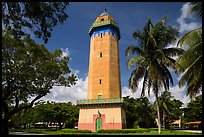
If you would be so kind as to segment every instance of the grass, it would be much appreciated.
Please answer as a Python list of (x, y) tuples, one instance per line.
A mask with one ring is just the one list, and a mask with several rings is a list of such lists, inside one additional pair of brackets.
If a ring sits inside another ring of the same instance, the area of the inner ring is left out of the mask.
[[(57, 130), (43, 129), (36, 129), (33, 128), (29, 129), (13, 129), (9, 131), (21, 131), (25, 132), (36, 133), (48, 135), (158, 135), (158, 134), (157, 130), (153, 129), (149, 129), (148, 132), (138, 133), (115, 133), (117, 132), (113, 133), (102, 133), (92, 132), (88, 130), (84, 130), (68, 129)], [(184, 132), (180, 131), (172, 130), (162, 130), (160, 135), (203, 135), (200, 133)]]

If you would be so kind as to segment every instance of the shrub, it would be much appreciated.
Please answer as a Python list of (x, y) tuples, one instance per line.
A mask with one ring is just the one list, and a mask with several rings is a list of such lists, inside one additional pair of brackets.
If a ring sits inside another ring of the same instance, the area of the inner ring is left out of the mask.
[(136, 128), (138, 129), (128, 129), (114, 130), (100, 130), (96, 132), (100, 133), (139, 133), (150, 132), (150, 129), (140, 128)]
[(62, 132), (67, 133), (91, 133), (93, 131), (89, 130), (84, 130), (70, 129), (62, 129)]

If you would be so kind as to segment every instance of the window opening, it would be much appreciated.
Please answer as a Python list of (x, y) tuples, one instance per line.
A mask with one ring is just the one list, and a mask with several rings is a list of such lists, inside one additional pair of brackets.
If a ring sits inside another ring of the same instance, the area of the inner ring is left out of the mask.
[(100, 79), (99, 82), (100, 86), (102, 82), (102, 79)]
[(100, 58), (102, 58), (102, 53), (100, 53)]

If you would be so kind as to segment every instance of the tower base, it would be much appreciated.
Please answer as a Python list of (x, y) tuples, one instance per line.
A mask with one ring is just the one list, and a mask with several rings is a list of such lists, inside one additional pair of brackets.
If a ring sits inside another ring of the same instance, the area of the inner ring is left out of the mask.
[(79, 116), (78, 129), (86, 130), (90, 130), (94, 132), (103, 129), (103, 130), (110, 129), (122, 129), (126, 127), (126, 118), (124, 109), (122, 108), (122, 104), (120, 103), (100, 103), (96, 104), (86, 104), (82, 105), (81, 103), (80, 107)]

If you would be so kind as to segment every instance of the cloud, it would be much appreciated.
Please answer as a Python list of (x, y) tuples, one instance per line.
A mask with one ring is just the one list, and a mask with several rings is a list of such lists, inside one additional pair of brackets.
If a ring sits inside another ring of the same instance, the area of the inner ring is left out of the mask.
[[(122, 97), (131, 96), (129, 97), (136, 98), (140, 98), (142, 89), (142, 86), (144, 78), (142, 78), (138, 85), (138, 88), (136, 92), (134, 93), (132, 93), (130, 89), (127, 87), (126, 86), (122, 87)], [(146, 96), (150, 101), (152, 104), (154, 101), (154, 97), (155, 97), (153, 93), (154, 92), (150, 92), (150, 97), (147, 92), (146, 90), (145, 94), (145, 98)]]
[(188, 19), (192, 21), (193, 19), (194, 18), (186, 13), (188, 13), (189, 5), (191, 3), (187, 3), (183, 5), (181, 9), (181, 15), (177, 20), (177, 21), (179, 24), (179, 31), (180, 33), (184, 33), (195, 29), (201, 27), (201, 26), (202, 25), (195, 22), (186, 23), (188, 22), (186, 20)]
[[(186, 104), (190, 102), (190, 100), (189, 96), (185, 96), (187, 95), (183, 93), (185, 93), (184, 90), (185, 92), (185, 87), (178, 88), (180, 87), (177, 85), (173, 87), (170, 87), (169, 92), (171, 92), (171, 95), (174, 96), (175, 99), (179, 100), (184, 103), (183, 106), (184, 107), (185, 107), (188, 105)], [(139, 84), (137, 92), (133, 93), (131, 91), (128, 87), (124, 86), (126, 87), (122, 87), (122, 97), (131, 96), (129, 97), (136, 98), (140, 98), (142, 88), (142, 84), (143, 78)], [(152, 92), (152, 88), (150, 94), (150, 95), (149, 97), (146, 91), (145, 96), (146, 97), (149, 99), (150, 103), (154, 103), (155, 99), (154, 93)], [(161, 89), (161, 91), (165, 91), (163, 90)], [(161, 92), (160, 93), (161, 95)]]
[(70, 52), (68, 48), (63, 49), (62, 47), (61, 49), (62, 53), (62, 57), (66, 57), (64, 56), (69, 57), (70, 57)]
[(77, 69), (70, 69), (71, 71), (71, 73), (75, 74), (77, 77), (80, 71)]
[(188, 102), (190, 102), (190, 99), (188, 95), (187, 97), (185, 93), (186, 87), (185, 86), (180, 88), (179, 87), (179, 86), (177, 85), (173, 87), (170, 87), (169, 91), (170, 91), (172, 96), (176, 99), (179, 100), (184, 103), (183, 106), (184, 107), (186, 107)]
[(87, 76), (84, 80), (83, 78), (78, 79), (78, 80), (75, 85), (74, 85), (70, 87), (58, 86), (54, 86), (52, 90), (51, 88), (51, 92), (42, 98), (40, 99), (46, 101), (62, 102), (66, 102), (70, 101), (74, 104), (76, 104), (76, 100), (86, 99), (87, 91), (87, 84), (88, 78)]

